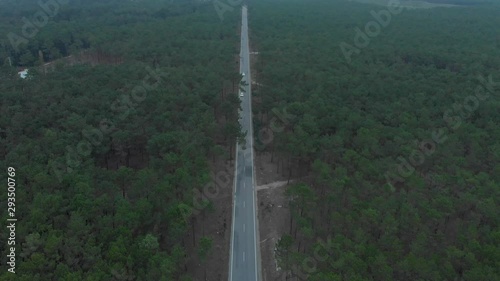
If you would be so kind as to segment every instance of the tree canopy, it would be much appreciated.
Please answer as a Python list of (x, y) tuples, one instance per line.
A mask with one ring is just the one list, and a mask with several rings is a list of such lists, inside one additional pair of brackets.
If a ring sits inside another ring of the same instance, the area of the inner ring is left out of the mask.
[[(365, 25), (378, 20), (372, 15), (388, 7), (343, 1), (269, 1), (253, 1), (249, 8), (252, 43), (257, 52), (254, 94), (257, 98), (254, 104), (256, 132), (266, 127), (273, 130), (273, 138), (264, 149), (273, 153), (282, 173), (296, 180), (287, 190), (292, 219), (289, 230), (277, 244), (278, 265), (298, 280), (388, 280), (500, 280), (500, 221), (497, 214), (500, 210), (500, 155), (498, 151), (500, 74), (499, 5), (491, 3), (469, 7), (403, 10), (400, 14), (392, 14), (389, 24), (381, 28), (365, 47), (355, 43), (356, 27), (365, 33)], [(347, 59), (341, 44), (347, 44), (357, 49)]]
[[(241, 133), (237, 128), (238, 92), (238, 70), (234, 58), (238, 53), (237, 14), (228, 15), (222, 23), (210, 4), (193, 1), (73, 1), (60, 5), (56, 14), (27, 42), (19, 45), (18, 50), (3, 36), (0, 49), (2, 60), (0, 79), (0, 167), (13, 166), (17, 171), (17, 216), (20, 220), (17, 226), (17, 273), (0, 272), (0, 280), (191, 280), (193, 272), (187, 272), (186, 264), (193, 254), (204, 259), (211, 248), (211, 237), (203, 237), (199, 252), (188, 253), (186, 238), (193, 222), (190, 217), (200, 215), (195, 211), (196, 196), (210, 180), (210, 163), (217, 157), (226, 157)], [(0, 5), (0, 30), (22, 35), (23, 17), (33, 20), (32, 15), (41, 10), (36, 1), (3, 1)], [(17, 76), (17, 67), (29, 67), (29, 77), (23, 80)], [(6, 241), (8, 233), (1, 231), (0, 240)], [(2, 247), (2, 260), (6, 259), (6, 248)], [(0, 202), (6, 202), (6, 194), (2, 192)], [(1, 217), (6, 219), (6, 209), (2, 208)], [(0, 178), (5, 182), (6, 173), (1, 173)]]

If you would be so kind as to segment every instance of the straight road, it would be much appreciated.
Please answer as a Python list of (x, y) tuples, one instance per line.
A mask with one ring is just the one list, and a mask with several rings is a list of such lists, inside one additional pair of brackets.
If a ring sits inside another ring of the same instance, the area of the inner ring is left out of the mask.
[(249, 57), (247, 11), (246, 6), (242, 6), (242, 13), (241, 40), (240, 63), (240, 72), (244, 73), (243, 80), (248, 84), (245, 88), (244, 96), (240, 97), (241, 101), (240, 122), (243, 132), (247, 132), (246, 139), (246, 143), (243, 147), (237, 144), (236, 149), (235, 179), (233, 205), (233, 213), (230, 258), (229, 281), (257, 281), (260, 279), (259, 270), (259, 264), (260, 260), (258, 248), (258, 227), (256, 221), (256, 189), (254, 177), (252, 116), (251, 105), (251, 83)]

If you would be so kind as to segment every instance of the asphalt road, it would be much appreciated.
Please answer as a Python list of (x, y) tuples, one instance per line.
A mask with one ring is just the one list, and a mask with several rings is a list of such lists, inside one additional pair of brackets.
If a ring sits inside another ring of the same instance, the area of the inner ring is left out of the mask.
[(241, 43), (240, 60), (240, 72), (245, 74), (243, 80), (249, 85), (245, 87), (244, 97), (240, 97), (241, 101), (240, 122), (243, 132), (247, 131), (246, 140), (246, 145), (243, 147), (237, 144), (236, 151), (235, 180), (233, 206), (233, 212), (230, 257), (229, 281), (255, 281), (259, 280), (259, 264), (260, 260), (257, 247), (258, 235), (257, 236), (256, 209), (256, 194), (254, 177), (253, 154), (253, 141), (252, 122), (251, 99), (251, 83), (249, 59), (248, 31), (247, 16), (247, 10), (245, 6), (242, 9)]

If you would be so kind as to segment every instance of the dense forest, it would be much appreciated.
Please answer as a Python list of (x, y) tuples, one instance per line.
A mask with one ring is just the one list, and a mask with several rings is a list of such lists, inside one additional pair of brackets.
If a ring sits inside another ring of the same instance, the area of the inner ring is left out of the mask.
[[(249, 5), (252, 50), (257, 52), (253, 108), (255, 132), (272, 129), (272, 137), (259, 138), (262, 150), (271, 153), (282, 174), (296, 181), (286, 189), (292, 215), (289, 229), (277, 243), (276, 253), (279, 267), (285, 271), (287, 280), (342, 281), (483, 281), (500, 280), (500, 128), (500, 36), (500, 8), (497, 2), (467, 7), (405, 10), (393, 15), (388, 24), (380, 26), (379, 33), (371, 31), (368, 44), (355, 43), (357, 31), (364, 32), (366, 24), (377, 21), (373, 15), (388, 7), (344, 1), (260, 0)], [(348, 46), (352, 52), (344, 52), (342, 46)]]
[[(270, 153), (281, 174), (294, 181), (285, 190), (291, 215), (288, 231), (277, 242), (275, 253), (284, 280), (343, 281), (500, 281), (500, 112), (500, 4), (486, 0), (430, 0), (425, 2), (463, 5), (454, 8), (408, 9), (387, 15), (387, 7), (341, 0), (248, 0), (251, 48), (258, 52), (252, 66), (255, 151)], [(224, 21), (213, 2), (192, 0), (46, 0), (6, 0), (0, 2), (0, 149), (1, 182), (16, 182), (16, 275), (4, 270), (0, 274), (0, 281), (93, 280), (196, 280), (193, 264), (207, 272), (207, 257), (212, 248), (212, 237), (199, 230), (213, 207), (202, 192), (213, 179), (215, 162), (234, 159), (234, 144), (243, 137), (237, 116), (239, 105), (238, 92), (239, 12), (224, 13)], [(0, 232), (2, 270), (9, 260), (9, 230)], [(10, 193), (0, 192), (0, 219), (7, 222)], [(28, 67), (28, 77), (21, 80), (17, 71)]]
[[(202, 216), (208, 201), (199, 198), (200, 191), (211, 179), (213, 160), (233, 158), (234, 143), (242, 134), (237, 120), (239, 72), (236, 58), (239, 51), (239, 13), (226, 13), (222, 23), (212, 4), (195, 1), (104, 1), (98, 0), (66, 1), (46, 12), (38, 3), (51, 1), (18, 0), (0, 2), (0, 65), (0, 166), (15, 168), (16, 192), (16, 275), (6, 271), (8, 231), (1, 231), (2, 281), (93, 280), (194, 280), (186, 265), (193, 258), (203, 261), (211, 247), (211, 237), (198, 235), (187, 242), (187, 233), (195, 230), (196, 216)], [(7, 220), (7, 192), (1, 192), (1, 220)], [(29, 76), (22, 80), (17, 73), (23, 67), (29, 67)], [(8, 175), (6, 169), (0, 176), (1, 182), (6, 183)], [(196, 252), (188, 252), (185, 246), (195, 243)], [(24, 28), (27, 21), (38, 26)]]

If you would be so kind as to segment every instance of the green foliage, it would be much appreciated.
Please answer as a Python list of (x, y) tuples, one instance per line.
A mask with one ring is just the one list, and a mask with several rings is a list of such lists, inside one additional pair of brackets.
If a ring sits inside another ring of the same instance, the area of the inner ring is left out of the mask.
[[(390, 22), (348, 61), (339, 46), (344, 42), (353, 45), (357, 27), (364, 31), (365, 24), (376, 21), (370, 13), (388, 8), (345, 1), (253, 1), (249, 13), (252, 41), (259, 53), (255, 60), (258, 98), (253, 108), (257, 114), (255, 123), (273, 129), (273, 140), (265, 149), (274, 154), (283, 174), (296, 181), (287, 190), (291, 215), (289, 231), (277, 244), (278, 264), (291, 275), (303, 280), (500, 280), (498, 231), (500, 222), (496, 215), (500, 212), (500, 195), (498, 171), (498, 143), (500, 116), (498, 112), (500, 50), (498, 46), (499, 6), (493, 3), (446, 9), (405, 10), (399, 14), (392, 14)], [(435, 150), (391, 191), (387, 186), (384, 174), (399, 164), (398, 157), (409, 158), (423, 140), (430, 139), (434, 131), (444, 129), (447, 141), (436, 145)], [(464, 110), (464, 99), (475, 94), (475, 88), (482, 84), (477, 78), (477, 74), (492, 78), (496, 85), (489, 98), (479, 102), (476, 110)], [(452, 129), (453, 122), (443, 117), (448, 109), (462, 120), (459, 129)], [(331, 238), (331, 243), (326, 243), (326, 255), (319, 255), (318, 239)], [(306, 260), (312, 267), (302, 265)]]
[(201, 237), (200, 241), (199, 246), (198, 254), (201, 260), (204, 261), (206, 259), (209, 252), (212, 247), (212, 239), (208, 237)]
[[(189, 254), (207, 256), (212, 241), (207, 236), (200, 242), (200, 248), (188, 253), (185, 247), (193, 221), (186, 218), (200, 215), (199, 208), (213, 209), (211, 201), (194, 207), (194, 196), (209, 182), (210, 162), (217, 156), (230, 154), (228, 150), (242, 133), (236, 124), (239, 99), (234, 94), (239, 84), (225, 83), (240, 74), (232, 59), (239, 52), (236, 32), (238, 14), (228, 15), (222, 25), (211, 4), (192, 1), (103, 1), (74, 1), (60, 6), (58, 13), (32, 38), (15, 50), (6, 37), (0, 40), (0, 81), (0, 165), (16, 167), (19, 188), (15, 198), (19, 205), (16, 215), (22, 222), (16, 230), (18, 256), (16, 275), (0, 273), (0, 280), (104, 280), (191, 280), (190, 272), (186, 272)], [(0, 29), (22, 35), (23, 17), (31, 18), (40, 8), (35, 0), (0, 2)], [(17, 66), (28, 66), (33, 78), (25, 80), (18, 78)], [(53, 68), (39, 68), (39, 50), (45, 62), (52, 62)], [(8, 233), (1, 231), (0, 240), (5, 241)], [(6, 208), (2, 208), (0, 215), (4, 219)], [(3, 192), (0, 201), (7, 201)], [(6, 183), (4, 172), (0, 179)]]

